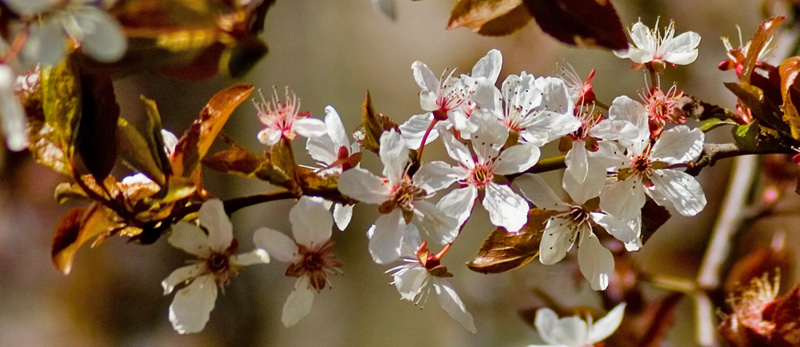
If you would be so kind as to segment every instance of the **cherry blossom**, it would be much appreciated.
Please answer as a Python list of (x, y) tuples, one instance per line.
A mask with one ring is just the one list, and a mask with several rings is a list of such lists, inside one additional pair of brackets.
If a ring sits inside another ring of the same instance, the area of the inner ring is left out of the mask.
[[(730, 58), (719, 63), (718, 67), (722, 70), (727, 70), (734, 69), (737, 75), (741, 75), (743, 72), (746, 60), (750, 47), (752, 41), (748, 41), (747, 43), (743, 43), (741, 32), (741, 28), (737, 24), (737, 28), (740, 46), (735, 48), (731, 45), (729, 37), (722, 37), (721, 39), (726, 50), (726, 54)], [(756, 64), (764, 61), (768, 58), (775, 48), (774, 42), (774, 35), (769, 35), (769, 36), (759, 51), (756, 57)]]
[(632, 230), (626, 222), (610, 214), (596, 210), (597, 202), (590, 200), (598, 196), (603, 184), (602, 180), (594, 184), (594, 193), (587, 196), (580, 196), (584, 192), (570, 176), (564, 175), (564, 187), (574, 200), (574, 204), (561, 201), (540, 176), (525, 173), (514, 181), (524, 196), (539, 208), (558, 212), (547, 220), (540, 245), (539, 260), (543, 265), (552, 265), (562, 260), (574, 244), (578, 244), (578, 259), (581, 272), (595, 290), (606, 290), (610, 277), (614, 270), (614, 261), (612, 253), (602, 245), (593, 231), (594, 225), (598, 225), (626, 245), (627, 250), (636, 251), (641, 246), (638, 230)]
[(484, 84), (478, 85), (473, 99), (478, 107), (476, 113), (487, 113), (499, 119), (511, 131), (517, 134), (523, 141), (534, 144), (540, 147), (551, 141), (578, 129), (580, 123), (573, 114), (575, 101), (571, 100), (568, 87), (562, 79), (549, 77), (545, 77), (537, 79), (532, 75), (523, 72), (519, 75), (508, 75), (502, 86), (502, 92), (493, 85)]
[(41, 20), (32, 22), (27, 41), (21, 53), (20, 58), (27, 62), (36, 62), (46, 65), (55, 65), (64, 58), (67, 46), (66, 42), (67, 38), (72, 39), (80, 43), (80, 50), (90, 57), (101, 62), (113, 62), (122, 58), (127, 48), (127, 39), (119, 23), (104, 10), (96, 6), (97, 1), (85, 0), (72, 0), (68, 1), (50, 0), (7, 0), (7, 4), (16, 13), (29, 16), (36, 15), (40, 16)]
[(214, 306), (219, 287), (227, 285), (230, 279), (243, 271), (245, 266), (269, 262), (269, 257), (266, 251), (258, 249), (251, 252), (237, 255), (238, 244), (232, 233), (232, 224), (225, 213), (223, 203), (216, 199), (204, 202), (199, 211), (199, 222), (201, 227), (187, 222), (180, 222), (174, 225), (167, 242), (199, 258), (192, 264), (176, 269), (161, 283), (164, 290), (164, 295), (168, 295), (180, 284), (188, 284), (178, 290), (169, 309), (169, 318), (175, 330), (182, 334), (199, 332), (203, 329)]
[(339, 180), (339, 190), (344, 194), (362, 202), (379, 205), (378, 209), (382, 214), (367, 233), (369, 240), (369, 249), (375, 262), (382, 264), (397, 260), (400, 255), (404, 226), (413, 220), (422, 229), (435, 241), (440, 244), (451, 243), (458, 233), (456, 219), (447, 215), (431, 202), (425, 201), (430, 195), (453, 182), (453, 178), (438, 173), (449, 171), (449, 165), (441, 162), (424, 164), (411, 178), (406, 171), (409, 159), (407, 146), (401, 136), (394, 129), (383, 133), (380, 139), (379, 156), (384, 165), (383, 179), (361, 168), (354, 168), (342, 173)]
[[(341, 119), (337, 111), (330, 105), (325, 108), (326, 115), (325, 120), (327, 134), (317, 137), (310, 137), (306, 143), (306, 147), (312, 158), (318, 162), (321, 167), (318, 171), (322, 176), (339, 176), (342, 172), (358, 165), (361, 157), (360, 149), (356, 141), (351, 146), (348, 136)], [(342, 230), (346, 229), (352, 217), (353, 205), (337, 203), (334, 203), (334, 219), (338, 228)]]
[(600, 206), (602, 210), (624, 219), (636, 219), (645, 201), (645, 194), (650, 196), (659, 205), (675, 208), (682, 216), (693, 216), (700, 212), (706, 204), (706, 199), (701, 186), (696, 178), (678, 169), (682, 165), (698, 158), (703, 149), (704, 133), (697, 128), (691, 129), (683, 124), (664, 131), (656, 141), (651, 145), (648, 117), (648, 111), (639, 103), (625, 96), (615, 98), (609, 112), (611, 118), (629, 120), (638, 126), (639, 136), (633, 141), (618, 141), (626, 147), (626, 152), (616, 151), (607, 154), (606, 159), (615, 163), (610, 169), (612, 182), (602, 190)]
[(674, 22), (670, 22), (663, 35), (659, 32), (657, 28), (652, 30), (639, 21), (632, 26), (629, 30), (630, 37), (633, 41), (633, 45), (629, 47), (627, 51), (613, 51), (616, 56), (622, 58), (628, 58), (632, 60), (637, 68), (642, 65), (647, 64), (656, 64), (656, 70), (663, 70), (664, 65), (668, 64), (672, 66), (679, 65), (686, 65), (695, 61), (698, 55), (697, 47), (702, 39), (696, 32), (688, 31), (675, 37)]
[[(471, 140), (474, 156), (467, 147), (448, 132), (442, 132), (442, 137), (449, 156), (458, 162), (458, 166), (438, 173), (437, 180), (446, 181), (448, 185), (457, 180), (462, 187), (454, 190), (443, 197), (437, 205), (449, 215), (457, 217), (459, 225), (464, 223), (470, 216), (475, 200), (479, 198), (479, 194), (483, 194), (482, 206), (489, 212), (490, 220), (494, 225), (502, 227), (511, 232), (519, 231), (527, 221), (528, 203), (507, 185), (496, 182), (496, 176), (520, 173), (536, 164), (540, 156), (539, 147), (531, 143), (521, 143), (501, 150), (507, 139), (509, 131), (492, 115), (476, 113), (473, 118), (478, 127)], [(441, 163), (440, 166), (447, 165), (439, 161), (431, 164)]]
[(343, 263), (333, 257), (333, 240), (331, 239), (333, 220), (322, 199), (303, 196), (290, 211), (289, 215), (294, 241), (282, 233), (266, 227), (258, 229), (253, 236), (256, 246), (264, 249), (277, 260), (291, 263), (285, 272), (287, 276), (298, 277), (293, 290), (283, 307), (282, 322), (286, 327), (293, 326), (310, 312), (314, 296), (314, 291), (318, 292), (331, 285), (328, 276), (338, 272)]
[(466, 310), (465, 306), (447, 279), (453, 276), (440, 262), (441, 257), (449, 247), (448, 245), (440, 254), (431, 254), (427, 247), (427, 242), (421, 242), (418, 229), (412, 224), (405, 226), (402, 251), (402, 259), (404, 263), (387, 271), (392, 273), (392, 282), (404, 300), (412, 301), (416, 304), (427, 302), (427, 297), (433, 288), (438, 297), (441, 307), (455, 320), (471, 333), (477, 332), (472, 315)]
[(0, 64), (0, 117), (3, 134), (8, 149), (15, 151), (20, 151), (25, 149), (28, 145), (26, 114), (21, 104), (14, 91), (14, 83), (17, 78), (12, 68), (4, 64)]
[(285, 93), (285, 103), (281, 103), (278, 98), (277, 90), (273, 88), (273, 95), (271, 101), (266, 101), (262, 93), (260, 103), (253, 101), (258, 112), (258, 117), (261, 123), (265, 125), (265, 128), (259, 132), (257, 136), (259, 141), (266, 146), (271, 146), (278, 142), (282, 137), (290, 141), (294, 140), (298, 134), (307, 138), (318, 137), (324, 135), (327, 129), (325, 123), (319, 119), (311, 118), (309, 112), (299, 112), (299, 101), (294, 93), (290, 91), (287, 86)]
[(548, 308), (541, 308), (537, 310), (534, 324), (542, 340), (546, 343), (542, 344), (529, 345), (528, 347), (590, 347), (610, 336), (619, 326), (623, 318), (626, 305), (625, 303), (621, 303), (596, 322), (593, 322), (590, 315), (585, 321), (578, 316), (561, 318), (552, 310)]

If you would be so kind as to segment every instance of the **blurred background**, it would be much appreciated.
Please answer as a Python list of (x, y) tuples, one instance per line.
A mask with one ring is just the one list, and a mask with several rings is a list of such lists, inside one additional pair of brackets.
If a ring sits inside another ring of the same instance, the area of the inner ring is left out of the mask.
[[(580, 277), (575, 261), (544, 267), (535, 260), (525, 267), (499, 275), (482, 275), (470, 271), (465, 267), (491, 229), (486, 211), (478, 207), (444, 262), (455, 276), (451, 281), (474, 318), (479, 333), (472, 335), (447, 316), (434, 297), (422, 308), (401, 300), (385, 271), (390, 267), (375, 265), (368, 254), (365, 231), (378, 215), (373, 205), (357, 206), (349, 229), (334, 234), (336, 257), (344, 261), (344, 275), (331, 278), (333, 287), (316, 296), (311, 313), (293, 328), (284, 328), (280, 321), (282, 307), (295, 281), (283, 275), (287, 265), (279, 262), (247, 268), (219, 297), (204, 332), (184, 337), (173, 331), (166, 314), (173, 295), (163, 297), (160, 282), (192, 256), (170, 246), (164, 238), (149, 247), (126, 242), (124, 238), (113, 238), (94, 249), (84, 247), (78, 254), (71, 274), (63, 277), (50, 263), (51, 236), (60, 218), (79, 202), (58, 205), (53, 198), (54, 187), (67, 179), (27, 160), (15, 160), (3, 167), (6, 180), (0, 183), (0, 346), (523, 346), (536, 342), (535, 329), (518, 315), (519, 310), (542, 305), (533, 293), (533, 287), (549, 293), (562, 304), (600, 307), (599, 300)], [(349, 131), (360, 123), (361, 107), (368, 89), (376, 109), (400, 123), (422, 111), (410, 67), (416, 59), (425, 62), (436, 74), (449, 67), (465, 73), (491, 48), (501, 49), (505, 61), (498, 85), (508, 75), (526, 71), (538, 76), (555, 74), (557, 63), (568, 62), (584, 77), (596, 68), (595, 92), (606, 104), (622, 93), (636, 99), (646, 85), (643, 72), (630, 70), (630, 61), (616, 58), (608, 51), (569, 48), (544, 35), (534, 23), (507, 37), (481, 37), (466, 29), (444, 30), (455, 0), (395, 1), (398, 19), (393, 21), (374, 10), (369, 0), (279, 0), (268, 13), (264, 37), (270, 53), (243, 79), (218, 78), (196, 83), (179, 82), (144, 73), (115, 82), (123, 117), (136, 117), (143, 112), (138, 97), (142, 94), (158, 102), (165, 128), (182, 134), (212, 95), (233, 83), (246, 82), (270, 92), (272, 87), (291, 87), (302, 101), (302, 108), (323, 119), (325, 105), (335, 106)], [(733, 72), (720, 72), (715, 65), (727, 57), (719, 37), (729, 35), (736, 46), (738, 24), (747, 40), (762, 20), (757, 0), (660, 1), (617, 0), (613, 1), (626, 27), (640, 19), (651, 28), (659, 17), (662, 26), (674, 19), (677, 33), (692, 30), (702, 35), (699, 59), (692, 65), (668, 71), (661, 85), (677, 82), (679, 88), (710, 103), (732, 108), (736, 100), (720, 83), (735, 80)], [(699, 266), (731, 165), (725, 160), (699, 175), (710, 204), (695, 218), (674, 217), (634, 256), (649, 271), (693, 279)], [(290, 200), (248, 207), (231, 216), (241, 251), (253, 248), (252, 232), (263, 225), (290, 233), (287, 217)], [(265, 183), (206, 171), (205, 186), (215, 196), (226, 198), (275, 189)], [(263, 150), (255, 135), (261, 127), (254, 107), (245, 102), (233, 115), (223, 131), (255, 151)], [(768, 242), (775, 231), (796, 232), (798, 199), (792, 196), (777, 207), (785, 213), (761, 223), (763, 231), (748, 233), (746, 245)], [(691, 302), (683, 300), (669, 346), (693, 346)], [(377, 173), (381, 166), (376, 157), (365, 152), (363, 165)], [(729, 130), (711, 131), (708, 142), (730, 141)], [(425, 151), (426, 160), (445, 157), (439, 142)], [(788, 244), (797, 251), (797, 236), (789, 233)], [(557, 155), (554, 145), (546, 147), (545, 154)], [(545, 176), (557, 183), (560, 171)], [(298, 160), (309, 165), (314, 162), (306, 155)], [(295, 143), (297, 153), (304, 142)]]

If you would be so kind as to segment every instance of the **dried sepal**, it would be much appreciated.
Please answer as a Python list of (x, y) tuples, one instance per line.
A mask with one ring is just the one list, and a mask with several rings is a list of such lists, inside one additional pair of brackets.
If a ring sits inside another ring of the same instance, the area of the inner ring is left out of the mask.
[(500, 273), (518, 268), (533, 260), (539, 253), (539, 247), (544, 229), (548, 219), (559, 212), (534, 208), (528, 211), (528, 223), (518, 232), (508, 232), (502, 228), (495, 228), (481, 245), (475, 259), (466, 264), (470, 270), (486, 274), (491, 273)]

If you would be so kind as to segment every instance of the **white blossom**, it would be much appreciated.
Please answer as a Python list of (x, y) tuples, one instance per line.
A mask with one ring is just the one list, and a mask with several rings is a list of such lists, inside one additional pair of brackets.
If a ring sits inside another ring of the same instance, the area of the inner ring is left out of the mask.
[(689, 31), (674, 37), (674, 22), (670, 22), (669, 26), (665, 28), (663, 37), (656, 27), (653, 31), (639, 21), (632, 26), (629, 30), (630, 37), (633, 41), (633, 45), (626, 51), (614, 51), (615, 55), (621, 58), (629, 58), (635, 63), (639, 64), (658, 63), (667, 63), (677, 65), (686, 65), (695, 61), (698, 55), (698, 46), (702, 38), (696, 32)]
[(434, 162), (425, 164), (411, 177), (407, 174), (408, 150), (404, 140), (396, 131), (391, 130), (383, 133), (380, 139), (379, 156), (384, 165), (383, 179), (361, 168), (353, 168), (342, 173), (339, 180), (339, 190), (344, 194), (362, 202), (379, 205), (379, 210), (382, 214), (367, 233), (369, 240), (369, 249), (375, 262), (382, 264), (396, 260), (400, 255), (403, 231), (406, 225), (413, 220), (434, 241), (440, 244), (451, 243), (458, 233), (456, 219), (447, 215), (432, 203), (425, 200), (433, 193), (451, 184), (453, 180), (435, 173), (448, 168)]
[[(448, 132), (443, 132), (442, 137), (449, 156), (458, 162), (458, 166), (443, 170), (438, 175), (440, 180), (449, 180), (448, 185), (454, 181), (458, 181), (462, 187), (454, 190), (443, 197), (437, 205), (448, 214), (457, 218), (460, 226), (470, 217), (474, 202), (483, 191), (482, 205), (489, 213), (491, 222), (495, 225), (500, 226), (511, 232), (519, 231), (527, 221), (528, 205), (523, 198), (513, 191), (508, 185), (495, 182), (495, 175), (507, 175), (523, 172), (537, 163), (540, 156), (540, 150), (536, 145), (529, 143), (519, 143), (500, 152), (508, 136), (508, 130), (496, 119), (490, 115), (476, 113), (473, 117), (478, 129), (472, 136), (471, 142), (474, 154), (463, 144)], [(434, 162), (441, 166), (448, 165), (440, 162)]]
[(596, 322), (593, 322), (590, 315), (585, 321), (578, 316), (561, 318), (552, 310), (548, 308), (541, 308), (537, 311), (534, 324), (542, 340), (544, 340), (545, 344), (530, 345), (527, 347), (590, 347), (610, 336), (619, 326), (623, 317), (626, 304), (621, 303)]
[(14, 84), (16, 79), (16, 75), (10, 66), (4, 64), (0, 64), (0, 117), (2, 130), (8, 150), (19, 151), (26, 149), (29, 143), (27, 135), (27, 123), (25, 111), (22, 106), (14, 91)]
[(309, 112), (299, 112), (299, 101), (294, 93), (290, 92), (287, 87), (285, 93), (285, 102), (281, 103), (278, 98), (277, 90), (273, 88), (273, 94), (272, 98), (269, 102), (261, 95), (262, 102), (254, 102), (260, 122), (266, 127), (257, 134), (258, 141), (267, 146), (271, 146), (278, 142), (282, 137), (290, 141), (294, 140), (298, 134), (307, 138), (323, 136), (327, 130), (325, 123), (319, 119), (311, 118)]
[(199, 332), (203, 329), (213, 308), (219, 287), (226, 285), (231, 277), (238, 275), (248, 265), (270, 262), (266, 251), (259, 249), (243, 254), (235, 254), (238, 248), (232, 232), (232, 224), (225, 213), (223, 203), (215, 198), (204, 203), (199, 210), (199, 222), (202, 227), (186, 222), (180, 222), (174, 225), (167, 241), (172, 245), (198, 257), (194, 263), (174, 270), (161, 284), (164, 290), (164, 295), (169, 295), (179, 284), (188, 284), (178, 290), (169, 309), (169, 318), (175, 330), (182, 334)]
[(389, 270), (392, 274), (392, 282), (404, 300), (412, 301), (416, 304), (425, 303), (432, 288), (438, 296), (441, 307), (455, 320), (471, 333), (477, 332), (472, 315), (467, 311), (465, 306), (449, 282), (446, 278), (452, 276), (440, 262), (441, 255), (430, 254), (426, 243), (422, 243), (418, 231), (414, 224), (405, 226), (402, 251), (403, 264)]
[(319, 292), (330, 285), (328, 276), (338, 272), (343, 263), (333, 258), (333, 240), (331, 239), (333, 220), (322, 199), (303, 196), (290, 211), (289, 216), (294, 240), (282, 233), (266, 227), (258, 229), (253, 236), (256, 246), (265, 249), (273, 258), (290, 264), (286, 272), (287, 276), (298, 277), (293, 290), (283, 307), (282, 322), (286, 327), (293, 326), (310, 312), (315, 291)]

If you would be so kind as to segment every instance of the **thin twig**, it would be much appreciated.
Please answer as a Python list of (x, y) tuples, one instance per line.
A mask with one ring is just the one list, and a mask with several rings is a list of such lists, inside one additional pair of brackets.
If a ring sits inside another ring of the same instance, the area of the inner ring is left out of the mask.
[(227, 214), (231, 214), (242, 208), (262, 203), (279, 200), (296, 198), (296, 196), (287, 190), (280, 190), (276, 191), (272, 191), (254, 195), (235, 198), (224, 201), (225, 210)]

